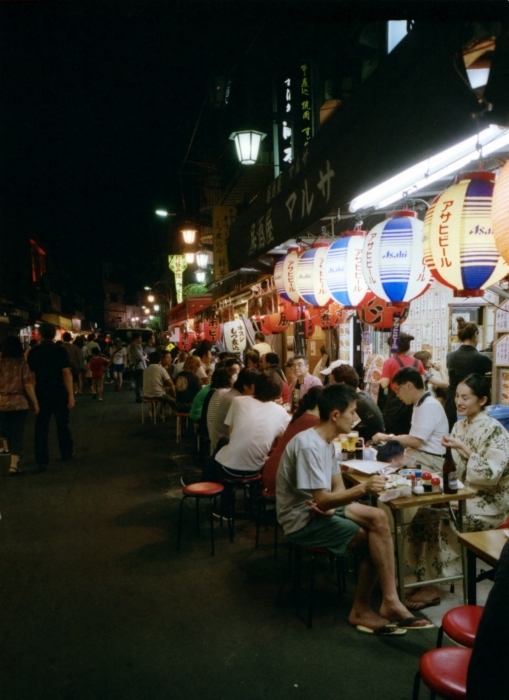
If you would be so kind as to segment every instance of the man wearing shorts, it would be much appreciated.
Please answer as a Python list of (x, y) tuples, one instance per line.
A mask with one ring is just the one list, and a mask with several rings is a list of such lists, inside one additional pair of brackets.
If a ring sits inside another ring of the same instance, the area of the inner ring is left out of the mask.
[[(324, 389), (318, 400), (320, 423), (315, 427), (297, 434), (288, 444), (279, 465), (276, 488), (278, 522), (282, 525), (287, 540), (296, 544), (314, 547), (324, 547), (337, 555), (343, 555), (347, 548), (365, 547), (367, 551), (359, 567), (356, 594), (348, 620), (361, 632), (387, 635), (402, 634), (407, 630), (431, 626), (427, 620), (413, 618), (410, 612), (400, 601), (396, 591), (393, 546), (387, 514), (382, 510), (354, 502), (363, 496), (379, 494), (385, 485), (385, 477), (376, 474), (363, 484), (345, 489), (332, 441), (341, 433), (349, 433), (358, 419), (356, 412), (357, 392), (347, 385), (330, 385)], [(371, 594), (378, 579), (383, 596), (379, 614), (373, 611), (370, 604)]]

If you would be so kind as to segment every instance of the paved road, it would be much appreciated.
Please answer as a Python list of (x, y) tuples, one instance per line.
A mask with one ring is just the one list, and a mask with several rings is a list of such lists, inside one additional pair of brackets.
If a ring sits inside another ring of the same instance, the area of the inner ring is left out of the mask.
[(0, 593), (0, 700), (150, 700), (198, 698), (206, 699), (313, 698), (352, 700), (408, 697), (419, 654), (434, 645), (434, 632), (413, 632), (396, 639), (377, 639), (358, 634), (345, 623), (351, 593), (340, 603), (326, 578), (320, 578), (315, 628), (309, 632), (290, 605), (286, 588), (277, 594), (286, 571), (284, 550), (277, 565), (271, 557), (270, 534), (258, 552), (253, 549), (254, 531), (252, 524), (242, 520), (233, 546), (228, 541), (226, 530), (218, 533), (216, 558), (210, 558), (206, 529), (201, 539), (195, 538), (191, 509), (186, 510), (186, 530), (181, 553), (175, 551), (176, 517), (180, 494), (180, 473), (192, 467), (189, 444), (175, 446), (173, 421), (157, 425), (140, 423), (140, 406), (135, 404), (132, 389), (116, 395), (107, 385), (104, 402), (98, 403), (87, 396), (79, 397), (71, 421), (77, 453), (73, 462), (60, 462), (53, 434), (49, 471), (34, 474), (32, 440), (33, 418), (27, 427), (23, 477), (7, 478), (7, 463), (0, 459)]

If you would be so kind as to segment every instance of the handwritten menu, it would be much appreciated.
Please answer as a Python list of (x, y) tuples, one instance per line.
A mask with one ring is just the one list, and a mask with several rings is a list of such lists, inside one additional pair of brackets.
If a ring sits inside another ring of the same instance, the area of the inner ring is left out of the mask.
[(496, 312), (495, 319), (495, 332), (502, 332), (509, 331), (509, 300), (506, 300)]
[(509, 334), (505, 334), (494, 343), (495, 351), (495, 360), (497, 365), (509, 365)]

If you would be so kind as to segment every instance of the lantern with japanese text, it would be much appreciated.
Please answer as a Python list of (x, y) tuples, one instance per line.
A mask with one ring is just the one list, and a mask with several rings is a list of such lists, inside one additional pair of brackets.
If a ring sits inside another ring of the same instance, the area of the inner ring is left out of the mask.
[(285, 317), (284, 311), (280, 313), (272, 314), (265, 316), (262, 320), (262, 331), (266, 334), (270, 334), (281, 333), (285, 331), (288, 327), (290, 325), (290, 321)]
[(288, 321), (293, 322), (299, 320), (302, 312), (301, 306), (288, 302), (284, 300), (279, 300), (281, 301), (280, 308), (280, 312), (284, 313), (285, 317)]
[(426, 291), (431, 281), (431, 274), (423, 258), (422, 223), (417, 217), (417, 212), (404, 210), (392, 212), (385, 221), (378, 224), (368, 232), (362, 254), (362, 268), (367, 285), (375, 295), (396, 306), (406, 304)]
[(296, 285), (299, 293), (302, 300), (314, 307), (325, 307), (331, 300), (331, 295), (325, 281), (325, 263), (330, 244), (323, 242), (314, 242), (309, 249), (300, 255), (297, 266), (297, 276)]
[(223, 337), (226, 348), (229, 352), (236, 353), (242, 353), (246, 348), (246, 330), (242, 319), (236, 319), (236, 320), (225, 323), (223, 327)]
[(305, 309), (303, 314), (304, 334), (305, 339), (309, 339), (313, 336), (315, 329), (315, 324), (313, 320), (309, 311)]
[(497, 282), (509, 273), (509, 267), (500, 256), (492, 229), (492, 198), (494, 187), (494, 174), (482, 171), (459, 174), (455, 185), (449, 188), (435, 199), (429, 209), (424, 220), (423, 243), (425, 261), (434, 277), (443, 284), (455, 290), (455, 297), (482, 296), (484, 289)]
[(362, 266), (362, 253), (366, 238), (366, 232), (359, 229), (349, 231), (345, 231), (340, 239), (334, 242), (328, 250), (326, 257), (325, 279), (330, 293), (333, 299), (349, 309), (355, 308), (366, 303), (374, 295), (369, 288), (364, 277)]
[(221, 339), (222, 331), (222, 327), (217, 316), (208, 321), (204, 322), (203, 326), (204, 338), (209, 341), (214, 343)]
[(203, 322), (201, 322), (195, 321), (194, 326), (195, 338), (196, 342), (200, 342), (204, 340), (205, 339), (204, 332), (204, 326)]
[(310, 317), (314, 324), (325, 330), (333, 328), (347, 320), (349, 311), (336, 302), (322, 308), (314, 308), (310, 310)]
[(192, 349), (195, 338), (195, 332), (184, 327), (180, 329), (180, 335), (179, 339), (177, 343), (178, 348), (182, 351), (188, 351), (188, 352)]
[(292, 246), (285, 257), (279, 260), (276, 264), (274, 274), (275, 283), (278, 294), (286, 301), (297, 303), (301, 300), (296, 281), (297, 275), (297, 269), (299, 257), (303, 250), (300, 246)]
[(499, 252), (506, 263), (509, 263), (509, 160), (502, 169), (494, 187), (492, 207), (493, 233), (496, 246)]
[(356, 310), (360, 320), (378, 330), (385, 331), (392, 329), (395, 314), (400, 314), (400, 325), (408, 316), (410, 304), (397, 306), (393, 306), (383, 299), (375, 296), (364, 305)]

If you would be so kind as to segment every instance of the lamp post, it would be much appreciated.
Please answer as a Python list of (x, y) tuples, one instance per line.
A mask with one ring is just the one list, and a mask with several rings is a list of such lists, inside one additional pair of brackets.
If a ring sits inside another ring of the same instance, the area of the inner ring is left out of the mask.
[(254, 130), (245, 130), (243, 131), (237, 131), (232, 133), (229, 138), (235, 142), (238, 157), (241, 164), (246, 165), (255, 164), (257, 160), (261, 141), (265, 138), (266, 134), (262, 132)]

